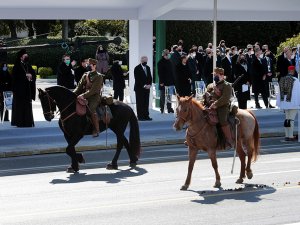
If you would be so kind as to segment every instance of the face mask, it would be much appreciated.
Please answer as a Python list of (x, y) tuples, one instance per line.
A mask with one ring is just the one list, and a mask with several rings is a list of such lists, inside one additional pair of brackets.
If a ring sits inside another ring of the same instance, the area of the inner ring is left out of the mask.
[(167, 56), (169, 60), (171, 58), (171, 54), (169, 54)]
[(143, 62), (142, 65), (145, 66), (147, 65), (147, 62)]
[(214, 76), (214, 81), (217, 83), (220, 81), (219, 76)]
[(232, 51), (230, 54), (229, 52), (229, 56), (233, 56), (233, 55)]
[(29, 61), (29, 57), (27, 55), (25, 58), (24, 56), (23, 62), (26, 63)]
[(66, 65), (69, 66), (70, 64), (70, 60), (65, 60)]
[(7, 71), (7, 67), (5, 65), (3, 68), (3, 71)]
[(196, 57), (196, 53), (194, 53), (193, 52), (192, 57)]
[(87, 71), (91, 71), (91, 66), (89, 65), (87, 65), (86, 68)]

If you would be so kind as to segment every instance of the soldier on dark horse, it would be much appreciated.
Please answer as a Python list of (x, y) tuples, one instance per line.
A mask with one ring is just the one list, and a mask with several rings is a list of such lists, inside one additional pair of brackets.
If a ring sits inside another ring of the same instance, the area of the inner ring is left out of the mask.
[(92, 71), (87, 72), (83, 75), (76, 88), (74, 91), (74, 93), (79, 96), (77, 97), (78, 101), (87, 101), (91, 116), (91, 120), (93, 124), (94, 127), (92, 135), (93, 137), (97, 137), (99, 134), (99, 119), (97, 114), (96, 111), (97, 106), (100, 104), (101, 98), (101, 91), (103, 84), (103, 76), (99, 73), (96, 70), (97, 60), (89, 58), (88, 60), (91, 70)]
[[(89, 64), (91, 65), (92, 71), (84, 74), (77, 87), (73, 92), (68, 89), (61, 86), (55, 86), (44, 89), (46, 90), (38, 89), (39, 96), (43, 110), (44, 116), (47, 121), (51, 121), (54, 117), (54, 114), (57, 106), (60, 113), (59, 125), (68, 144), (66, 152), (70, 157), (72, 161), (71, 165), (68, 167), (67, 172), (79, 172), (79, 164), (85, 162), (83, 155), (75, 151), (75, 145), (81, 140), (84, 135), (92, 133), (95, 138), (99, 133), (109, 128), (116, 134), (117, 140), (117, 149), (111, 163), (107, 164), (107, 169), (118, 169), (117, 160), (124, 145), (129, 155), (131, 167), (136, 165), (141, 152), (139, 126), (137, 118), (132, 108), (126, 104), (116, 100), (107, 105), (102, 107), (106, 113), (99, 118), (96, 112), (98, 111), (101, 98), (100, 92), (103, 80), (101, 74), (96, 72), (96, 65), (97, 61), (93, 59), (89, 59)], [(125, 130), (130, 123), (129, 140), (125, 137)], [(108, 116), (107, 110), (111, 112), (111, 116)], [(83, 104), (83, 108), (77, 106)], [(78, 110), (78, 108), (83, 109), (85, 110)]]

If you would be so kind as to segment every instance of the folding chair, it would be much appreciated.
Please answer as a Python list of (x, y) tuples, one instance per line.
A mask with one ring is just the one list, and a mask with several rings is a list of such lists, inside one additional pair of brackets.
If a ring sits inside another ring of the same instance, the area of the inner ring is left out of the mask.
[(4, 91), (3, 94), (3, 99), (4, 97), (3, 103), (4, 105), (2, 117), (1, 120), (3, 124), (4, 120), (4, 119), (6, 111), (11, 110), (12, 110), (13, 93), (12, 91)]
[(177, 108), (177, 102), (178, 104), (176, 96), (176, 90), (175, 86), (171, 85), (173, 86), (165, 86), (165, 103), (164, 108), (166, 111), (167, 107), (167, 103), (175, 104), (175, 108)]
[(195, 96), (196, 100), (201, 101), (203, 96), (206, 91), (206, 87), (204, 81), (202, 80), (200, 81), (195, 81), (195, 92), (196, 92)]

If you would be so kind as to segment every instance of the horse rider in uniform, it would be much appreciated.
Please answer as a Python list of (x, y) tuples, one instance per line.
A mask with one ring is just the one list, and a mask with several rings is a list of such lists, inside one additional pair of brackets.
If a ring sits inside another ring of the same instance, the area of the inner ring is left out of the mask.
[(90, 58), (89, 57), (88, 62), (91, 68), (91, 71), (85, 73), (82, 77), (74, 91), (74, 93), (78, 95), (77, 99), (85, 100), (85, 98), (88, 102), (88, 106), (90, 110), (91, 115), (91, 119), (94, 127), (93, 131), (92, 136), (95, 137), (99, 136), (99, 119), (97, 114), (96, 109), (99, 105), (101, 100), (101, 91), (103, 84), (103, 75), (97, 72), (96, 70), (97, 60)]
[(234, 145), (234, 139), (233, 139), (230, 127), (228, 120), (230, 109), (232, 93), (232, 88), (231, 83), (225, 81), (224, 73), (224, 69), (218, 67), (214, 69), (214, 80), (215, 84), (212, 98), (216, 100), (210, 105), (210, 109), (216, 109), (218, 117), (219, 122), (226, 139), (227, 144), (231, 147), (235, 146)]

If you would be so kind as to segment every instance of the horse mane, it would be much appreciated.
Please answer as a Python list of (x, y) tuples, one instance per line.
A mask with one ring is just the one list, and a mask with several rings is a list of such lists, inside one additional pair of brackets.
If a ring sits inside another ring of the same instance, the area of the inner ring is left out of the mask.
[(202, 112), (205, 108), (202, 103), (198, 102), (194, 97), (192, 100), (192, 103), (202, 110)]
[(52, 93), (57, 95), (57, 97), (62, 97), (60, 98), (68, 99), (72, 100), (76, 98), (77, 96), (74, 92), (62, 86), (56, 85), (58, 86), (55, 86), (49, 87), (45, 89), (47, 92)]

